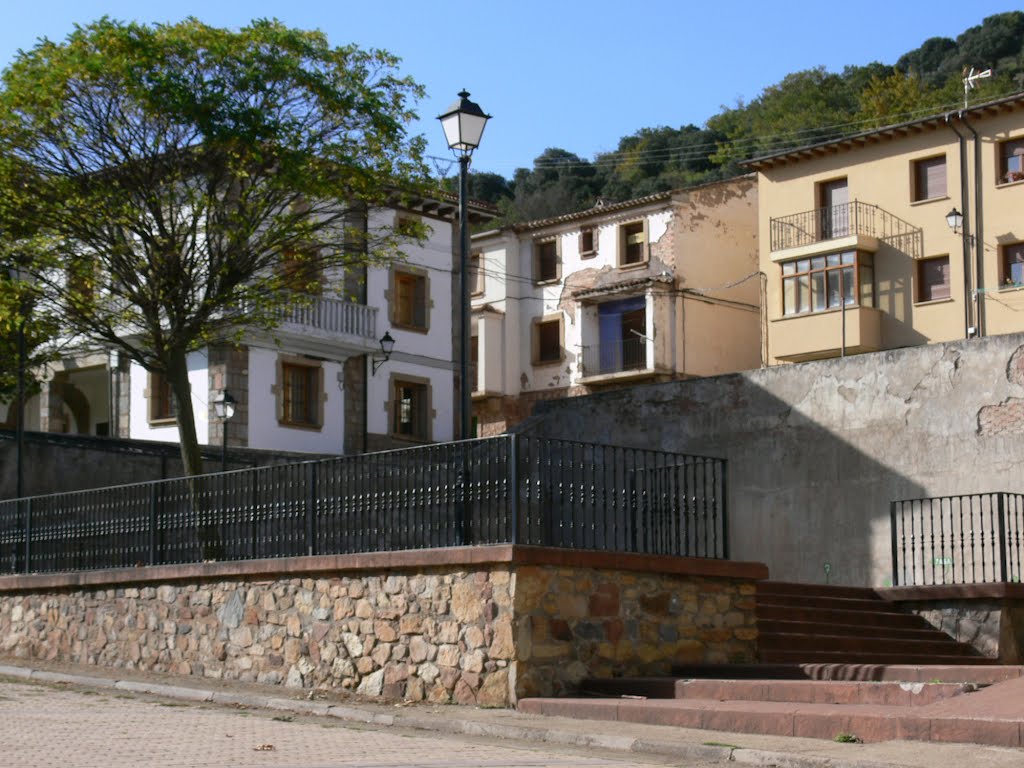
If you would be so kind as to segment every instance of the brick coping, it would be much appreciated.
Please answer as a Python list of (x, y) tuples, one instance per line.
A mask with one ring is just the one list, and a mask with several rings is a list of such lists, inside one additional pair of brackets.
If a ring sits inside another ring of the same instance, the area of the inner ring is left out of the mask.
[(1024, 599), (1024, 583), (998, 582), (996, 583), (961, 584), (875, 588), (875, 592), (881, 597), (892, 602), (923, 602), (953, 600), (989, 600)]
[(203, 581), (239, 578), (291, 578), (305, 576), (324, 576), (365, 571), (390, 571), (451, 566), (458, 567), (474, 567), (485, 565), (580, 567), (699, 577), (726, 578), (755, 581), (768, 578), (768, 567), (762, 563), (673, 556), (618, 553), (513, 545), (491, 545), (395, 551), (391, 552), (312, 556), (138, 567), (38, 574), (0, 576), (0, 593), (151, 583), (165, 583), (175, 581)]

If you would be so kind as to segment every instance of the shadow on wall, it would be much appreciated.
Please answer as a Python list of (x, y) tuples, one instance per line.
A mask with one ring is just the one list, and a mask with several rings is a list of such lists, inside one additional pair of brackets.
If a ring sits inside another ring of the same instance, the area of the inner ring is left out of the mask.
[[(26, 495), (39, 495), (151, 481), (183, 476), (179, 444), (50, 433), (25, 432), (23, 459)], [(307, 460), (319, 455), (267, 451), (231, 447), (228, 453), (228, 469), (234, 469)], [(14, 431), (0, 429), (0, 499), (14, 498), (16, 486), (16, 444)], [(219, 472), (221, 467), (221, 453), (219, 447), (201, 446), (206, 472)]]
[(651, 385), (539, 404), (533, 417), (519, 426), (518, 432), (554, 437), (571, 434), (574, 439), (725, 457), (728, 461), (730, 551), (733, 559), (767, 562), (773, 579), (824, 583), (828, 564), (831, 583), (884, 586), (891, 582), (890, 505), (891, 500), (988, 491), (1024, 491), (1024, 482), (1017, 480), (1024, 452), (1024, 335), (1016, 334), (777, 367), (724, 376)]

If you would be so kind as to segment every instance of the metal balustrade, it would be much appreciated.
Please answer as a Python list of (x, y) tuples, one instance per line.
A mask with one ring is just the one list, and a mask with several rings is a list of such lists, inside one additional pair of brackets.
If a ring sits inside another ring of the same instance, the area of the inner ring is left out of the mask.
[(504, 434), (498, 437), (107, 488), (0, 501), (0, 571), (26, 573), (324, 554), (364, 553), (425, 548), (511, 543), (578, 549), (719, 558), (727, 558), (726, 465), (722, 459)]
[(920, 229), (875, 205), (858, 201), (823, 207), (770, 219), (770, 248), (772, 252), (810, 245), (827, 240), (855, 235), (870, 236), (892, 244), (899, 249), (912, 255), (919, 255), (917, 241), (920, 236)]
[(628, 338), (600, 342), (599, 344), (583, 347), (583, 375), (592, 376), (648, 369), (654, 366), (648, 364), (646, 338), (639, 336), (632, 336)]
[(1020, 581), (1022, 576), (1022, 555), (1024, 551), (1024, 494), (993, 492), (895, 501), (890, 504), (893, 586), (913, 586)]

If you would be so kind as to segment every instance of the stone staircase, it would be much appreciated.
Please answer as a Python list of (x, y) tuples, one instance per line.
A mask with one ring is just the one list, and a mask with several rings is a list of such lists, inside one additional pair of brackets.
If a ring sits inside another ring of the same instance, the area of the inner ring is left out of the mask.
[(677, 666), (670, 677), (585, 680), (576, 699), (523, 699), (518, 707), (525, 712), (706, 729), (734, 733), (751, 733), (833, 739), (845, 734), (864, 741), (907, 739), (980, 743), (1012, 747), (1024, 746), (1024, 677), (1020, 666), (1000, 666), (927, 624), (924, 619), (901, 611), (868, 589), (773, 582), (759, 584), (756, 607), (759, 631), (759, 664)]
[(919, 616), (902, 611), (867, 588), (773, 582), (762, 582), (758, 587), (756, 610), (759, 634), (758, 641), (759, 660), (763, 663), (820, 663), (898, 665), (954, 665), (993, 664), (992, 660), (982, 656), (970, 646), (959, 642), (933, 627)]

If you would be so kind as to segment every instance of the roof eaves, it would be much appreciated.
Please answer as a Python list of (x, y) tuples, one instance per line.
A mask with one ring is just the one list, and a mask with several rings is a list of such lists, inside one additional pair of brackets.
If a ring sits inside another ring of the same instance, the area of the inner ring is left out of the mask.
[(756, 170), (771, 167), (781, 162), (797, 161), (807, 156), (819, 155), (829, 150), (838, 151), (866, 141), (892, 138), (912, 132), (918, 132), (928, 127), (936, 127), (953, 116), (971, 115), (976, 116), (989, 113), (993, 110), (1014, 109), (1024, 106), (1024, 91), (1013, 95), (963, 109), (955, 109), (900, 123), (881, 127), (815, 143), (781, 150), (744, 161), (739, 165)]

